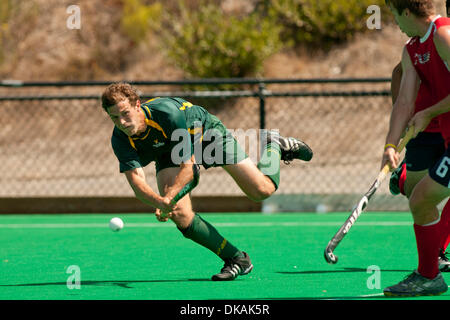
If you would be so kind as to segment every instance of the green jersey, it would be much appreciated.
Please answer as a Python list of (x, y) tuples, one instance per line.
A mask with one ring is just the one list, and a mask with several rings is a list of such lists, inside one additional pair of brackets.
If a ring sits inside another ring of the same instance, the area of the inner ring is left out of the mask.
[(193, 144), (190, 138), (185, 138), (196, 133), (200, 129), (202, 132), (208, 126), (209, 114), (204, 108), (195, 105), (181, 98), (155, 98), (141, 104), (141, 109), (145, 116), (145, 121), (147, 125), (146, 131), (139, 136), (134, 136), (130, 137), (115, 126), (111, 140), (113, 150), (119, 161), (120, 172), (122, 172), (145, 166), (154, 161), (155, 161), (158, 169), (158, 162), (166, 161), (171, 158), (173, 163), (172, 150), (177, 146), (176, 158), (180, 161), (177, 165), (190, 159), (194, 152)]

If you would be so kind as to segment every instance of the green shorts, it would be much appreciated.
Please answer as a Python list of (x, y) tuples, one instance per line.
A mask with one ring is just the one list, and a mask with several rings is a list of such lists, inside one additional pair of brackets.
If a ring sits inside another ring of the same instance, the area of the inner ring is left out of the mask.
[[(225, 165), (236, 164), (247, 158), (248, 156), (238, 143), (229, 130), (225, 126), (216, 116), (209, 114), (208, 117), (203, 126), (201, 132), (195, 132), (194, 128), (190, 128), (191, 134), (191, 140), (193, 147), (193, 154), (195, 155), (196, 163), (200, 164), (206, 169), (213, 167), (220, 167)], [(175, 164), (171, 158), (171, 153), (167, 152), (159, 156), (156, 160), (156, 172), (158, 173), (160, 170), (171, 167), (179, 167), (179, 164)]]

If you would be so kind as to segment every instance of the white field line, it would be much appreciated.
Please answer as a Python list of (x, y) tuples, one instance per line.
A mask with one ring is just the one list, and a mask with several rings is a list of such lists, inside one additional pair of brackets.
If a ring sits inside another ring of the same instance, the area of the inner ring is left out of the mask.
[(357, 296), (360, 298), (366, 298), (380, 296), (384, 296), (384, 293), (377, 293), (373, 294), (370, 294)]
[[(351, 298), (368, 298), (373, 297), (384, 296), (384, 293), (380, 292), (382, 293), (377, 293), (371, 294), (361, 295), (354, 297), (348, 297)], [(328, 298), (329, 299), (325, 298), (322, 300), (345, 300), (345, 298), (336, 299)], [(402, 297), (395, 297), (397, 298), (401, 298)], [(392, 299), (390, 298), (386, 297), (388, 298), (386, 299)], [(407, 298), (408, 297), (404, 297), (402, 298)], [(450, 286), (448, 286), (449, 287), (450, 289)]]
[[(288, 227), (302, 227), (327, 226), (340, 227), (345, 221), (340, 222), (250, 222), (244, 223), (213, 222), (213, 225), (217, 227), (232, 227), (230, 228), (239, 227), (273, 227), (277, 226)], [(89, 228), (108, 228), (108, 222), (103, 223), (49, 223), (7, 224), (0, 224), (0, 229), (61, 229), (66, 228), (66, 229)], [(397, 221), (389, 222), (358, 222), (354, 225), (363, 226), (384, 226), (388, 227), (405, 226), (412, 226), (412, 222)], [(174, 223), (125, 223), (124, 228), (155, 228), (174, 227)]]
[[(370, 294), (357, 296), (360, 298), (366, 298), (380, 296), (384, 296), (384, 293), (377, 293), (373, 294)], [(450, 286), (448, 286), (449, 287), (450, 289)], [(399, 298), (401, 297), (396, 297)]]

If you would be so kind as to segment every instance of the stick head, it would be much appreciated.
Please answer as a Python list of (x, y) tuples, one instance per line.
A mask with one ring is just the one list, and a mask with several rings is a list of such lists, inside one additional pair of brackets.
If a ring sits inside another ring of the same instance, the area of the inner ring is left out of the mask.
[(324, 252), (324, 256), (326, 261), (330, 264), (336, 264), (338, 262), (338, 258), (337, 256), (333, 254), (332, 250), (328, 248), (326, 248)]

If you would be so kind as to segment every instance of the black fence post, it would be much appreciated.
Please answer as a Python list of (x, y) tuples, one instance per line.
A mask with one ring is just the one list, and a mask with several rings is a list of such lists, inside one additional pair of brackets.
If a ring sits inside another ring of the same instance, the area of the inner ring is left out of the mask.
[(260, 129), (265, 129), (265, 85), (264, 83), (259, 83), (258, 90), (258, 94), (260, 102), (259, 106), (260, 118)]

